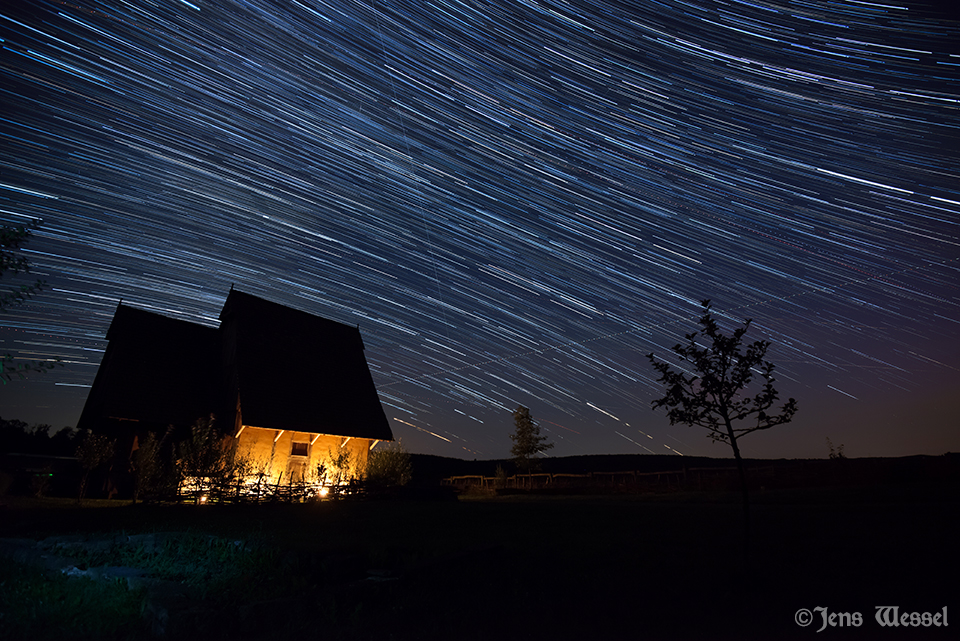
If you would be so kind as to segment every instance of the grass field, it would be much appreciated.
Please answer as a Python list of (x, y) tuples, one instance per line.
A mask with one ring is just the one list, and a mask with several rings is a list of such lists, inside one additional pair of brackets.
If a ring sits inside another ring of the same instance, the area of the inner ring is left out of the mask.
[[(243, 542), (255, 559), (241, 570), (226, 556), (220, 573), (205, 570), (196, 602), (171, 615), (169, 638), (250, 639), (622, 639), (949, 639), (960, 625), (958, 532), (960, 498), (954, 485), (917, 485), (757, 492), (753, 496), (753, 540), (749, 569), (740, 557), (741, 515), (738, 494), (694, 493), (641, 496), (546, 497), (532, 495), (452, 501), (374, 501), (268, 506), (77, 506), (69, 502), (8, 501), (0, 517), (0, 537), (44, 538), (52, 535), (181, 532)], [(24, 603), (55, 579), (13, 577), (8, 564), (0, 591), (0, 637), (15, 638), (146, 638), (149, 634), (122, 594), (100, 597), (116, 626), (69, 630), (62, 612), (31, 617)], [(875, 606), (896, 605), (906, 612), (940, 612), (945, 605), (958, 620), (949, 627), (883, 628), (874, 620)], [(185, 581), (197, 568), (204, 550), (185, 548), (165, 560)], [(861, 613), (862, 625), (832, 626), (817, 634), (823, 619), (817, 606), (834, 613)], [(801, 607), (815, 612), (809, 627), (798, 627), (793, 618)], [(65, 607), (77, 607), (78, 599), (60, 595)], [(83, 608), (97, 610), (97, 601), (80, 599)]]

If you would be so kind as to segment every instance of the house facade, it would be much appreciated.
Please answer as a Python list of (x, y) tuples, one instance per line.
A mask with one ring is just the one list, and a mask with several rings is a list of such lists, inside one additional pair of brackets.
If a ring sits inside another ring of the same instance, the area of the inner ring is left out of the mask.
[(219, 327), (208, 327), (119, 304), (107, 334), (108, 345), (77, 427), (117, 438), (119, 455), (128, 457), (147, 432), (179, 438), (198, 420), (213, 416), (219, 429), (235, 441), (236, 451), (260, 480), (271, 484), (333, 482), (345, 475), (357, 476), (365, 468), (368, 451), (379, 442), (394, 439), (367, 366), (359, 329), (259, 298), (231, 289), (220, 315)]
[[(332, 485), (347, 478), (338, 479), (336, 475), (355, 476), (365, 467), (369, 451), (378, 443), (379, 439), (344, 437), (314, 433), (267, 429), (243, 425), (237, 433), (237, 453), (251, 462), (253, 474), (264, 474), (264, 481), (272, 484), (283, 483), (289, 484), (302, 483), (309, 485)], [(345, 464), (342, 473), (337, 465), (338, 459)]]

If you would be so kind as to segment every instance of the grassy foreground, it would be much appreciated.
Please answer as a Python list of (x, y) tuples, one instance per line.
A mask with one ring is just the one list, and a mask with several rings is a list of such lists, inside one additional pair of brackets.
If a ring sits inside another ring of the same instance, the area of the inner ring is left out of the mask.
[[(172, 613), (167, 638), (265, 639), (297, 637), (311, 639), (821, 639), (948, 639), (960, 624), (957, 590), (960, 501), (956, 487), (928, 484), (915, 486), (771, 491), (754, 494), (752, 551), (749, 569), (740, 564), (740, 500), (737, 494), (679, 494), (652, 496), (553, 497), (519, 496), (445, 502), (411, 501), (338, 502), (307, 505), (78, 507), (68, 502), (14, 502), (1, 509), (0, 537), (44, 538), (51, 535), (180, 532), (242, 543), (248, 557), (232, 557), (215, 546), (181, 545), (161, 558), (116, 558), (113, 563), (153, 564), (151, 571), (196, 584), (197, 601)], [(4, 561), (0, 589), (0, 638), (150, 638), (142, 619), (144, 596), (121, 585), (94, 585), (88, 580), (51, 578)], [(957, 620), (948, 627), (883, 628), (874, 620), (875, 606), (896, 605), (906, 612), (937, 612), (947, 605)], [(818, 606), (832, 613), (861, 613), (862, 623), (830, 626), (818, 635), (823, 619)], [(799, 627), (793, 618), (801, 607), (815, 612), (809, 627)], [(82, 621), (90, 612), (97, 614), (97, 626)], [(108, 556), (88, 561), (109, 564)]]

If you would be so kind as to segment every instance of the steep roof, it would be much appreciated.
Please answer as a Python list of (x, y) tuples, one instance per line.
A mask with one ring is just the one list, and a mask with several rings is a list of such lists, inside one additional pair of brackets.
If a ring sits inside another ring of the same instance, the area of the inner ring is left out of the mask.
[(223, 424), (230, 425), (239, 398), (242, 424), (266, 428), (388, 440), (393, 438), (364, 355), (363, 342), (358, 329), (232, 290), (221, 312), (219, 328), (211, 328), (120, 305), (107, 334), (109, 342), (78, 426), (95, 429), (107, 419), (136, 420), (154, 425), (189, 425), (199, 418), (214, 412)]
[(195, 420), (220, 410), (214, 374), (217, 370), (219, 358), (219, 330), (119, 304), (107, 333), (108, 345), (78, 424), (81, 429), (96, 428), (93, 422), (104, 419), (134, 420), (157, 426), (192, 424)]
[(229, 295), (220, 316), (230, 385), (239, 397), (243, 424), (266, 428), (389, 440), (393, 438), (364, 355), (364, 347), (359, 329), (233, 290)]

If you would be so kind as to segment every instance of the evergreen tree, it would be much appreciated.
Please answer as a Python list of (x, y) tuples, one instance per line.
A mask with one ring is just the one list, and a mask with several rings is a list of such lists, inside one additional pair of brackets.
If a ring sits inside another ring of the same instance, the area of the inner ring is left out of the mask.
[(514, 413), (515, 432), (509, 436), (514, 443), (511, 449), (511, 453), (519, 470), (528, 474), (533, 470), (538, 468), (538, 463), (535, 456), (553, 447), (553, 443), (548, 443), (546, 436), (541, 435), (539, 426), (533, 419), (528, 408), (520, 405)]

